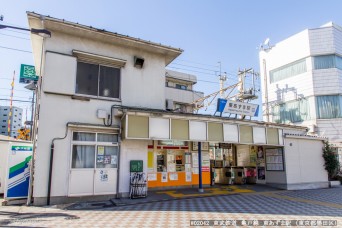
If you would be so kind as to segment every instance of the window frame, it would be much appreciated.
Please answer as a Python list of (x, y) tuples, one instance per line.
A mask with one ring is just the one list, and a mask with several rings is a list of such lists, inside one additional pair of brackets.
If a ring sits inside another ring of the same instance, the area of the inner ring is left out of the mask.
[[(80, 95), (84, 97), (87, 97), (95, 99), (106, 100), (117, 101), (121, 101), (121, 97), (122, 73), (121, 67), (115, 67), (110, 65), (92, 62), (85, 61), (83, 60), (77, 59), (76, 72), (75, 82), (75, 86), (74, 91), (75, 89), (75, 95)], [(97, 96), (92, 95), (88, 94), (80, 93), (76, 91), (77, 81), (77, 73), (78, 63), (81, 63), (94, 65), (98, 66), (97, 81)], [(117, 98), (103, 96), (99, 96), (100, 84), (100, 80), (101, 66), (105, 67), (114, 68), (119, 70), (119, 93), (118, 91), (119, 97)]]
[[(118, 154), (117, 155), (117, 161), (119, 164), (119, 154), (120, 150), (119, 143), (119, 134), (117, 133), (112, 133), (97, 131), (74, 130), (73, 130), (71, 132), (70, 154), (70, 162), (69, 166), (70, 170), (85, 170), (106, 169), (117, 169), (118, 165), (118, 163), (116, 168), (98, 168), (96, 167), (98, 146), (106, 146), (117, 147)], [(95, 147), (94, 154), (94, 164), (93, 168), (74, 168), (72, 167), (73, 155), (73, 146), (93, 146)], [(90, 133), (95, 134), (95, 141), (81, 141), (73, 140), (73, 134), (77, 132), (78, 133)], [(98, 139), (98, 134), (118, 135), (117, 136), (118, 141), (116, 142), (99, 142)]]

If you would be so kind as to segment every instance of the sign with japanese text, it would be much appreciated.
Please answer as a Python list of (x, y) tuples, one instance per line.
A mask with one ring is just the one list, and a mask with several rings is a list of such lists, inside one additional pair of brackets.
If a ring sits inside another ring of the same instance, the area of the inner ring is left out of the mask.
[(257, 116), (258, 114), (259, 105), (250, 103), (246, 103), (242, 102), (228, 100), (224, 110), (224, 112), (229, 113), (241, 115), (252, 116)]
[(32, 81), (38, 81), (38, 76), (37, 76), (35, 71), (35, 67), (30, 65), (21, 64), (20, 75), (19, 83), (30, 83)]

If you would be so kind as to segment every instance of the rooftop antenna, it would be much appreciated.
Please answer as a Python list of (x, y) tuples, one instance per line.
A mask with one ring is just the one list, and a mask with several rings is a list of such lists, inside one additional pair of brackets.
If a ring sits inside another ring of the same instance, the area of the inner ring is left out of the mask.
[(260, 49), (264, 51), (268, 51), (272, 49), (273, 46), (270, 45), (270, 38), (266, 38), (266, 39), (263, 44), (260, 45)]

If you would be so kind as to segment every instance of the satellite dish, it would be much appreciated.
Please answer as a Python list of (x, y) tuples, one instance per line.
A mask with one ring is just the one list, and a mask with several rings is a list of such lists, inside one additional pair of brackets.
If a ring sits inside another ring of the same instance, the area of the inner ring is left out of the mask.
[(267, 38), (264, 42), (264, 46), (269, 46), (270, 38)]

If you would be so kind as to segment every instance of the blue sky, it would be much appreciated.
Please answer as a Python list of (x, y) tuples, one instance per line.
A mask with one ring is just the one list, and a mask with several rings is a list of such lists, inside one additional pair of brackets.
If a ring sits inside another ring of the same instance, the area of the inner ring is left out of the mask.
[[(155, 0), (135, 1), (131, 0), (119, 1), (111, 0), (87, 1), (71, 0), (47, 1), (36, 0), (26, 1), (11, 0), (2, 2), (0, 12), (5, 18), (0, 24), (27, 27), (27, 20), (26, 11), (32, 11), (42, 14), (107, 30), (164, 44), (183, 49), (184, 53), (169, 68), (197, 75), (199, 81), (195, 89), (209, 94), (219, 89), (218, 73), (219, 71), (218, 62), (221, 62), (222, 72), (227, 72), (228, 78), (226, 85), (231, 84), (237, 80), (237, 69), (252, 68), (259, 72), (258, 47), (268, 36), (273, 44), (278, 42), (305, 29), (318, 27), (330, 21), (342, 25), (342, 1), (336, 0), (315, 1), (311, 0), (290, 0), (284, 1), (256, 0), (218, 0), (214, 1), (194, 0), (172, 0), (167, 1)], [(18, 80), (21, 63), (33, 65), (30, 37), (28, 33), (15, 31), (3, 28), (0, 32), (0, 54), (1, 58), (0, 77), (0, 99), (8, 99), (10, 94), (10, 80), (13, 76), (13, 71), (16, 71), (16, 78), (14, 99), (30, 101), (31, 93), (25, 90)], [(14, 105), (24, 108), (24, 119), (25, 119), (26, 108), (30, 119), (30, 103), (14, 102)], [(0, 100), (0, 105), (8, 105), (9, 102)], [(5, 48), (12, 48), (27, 51), (26, 52), (11, 50)], [(213, 114), (212, 108), (209, 113)]]

